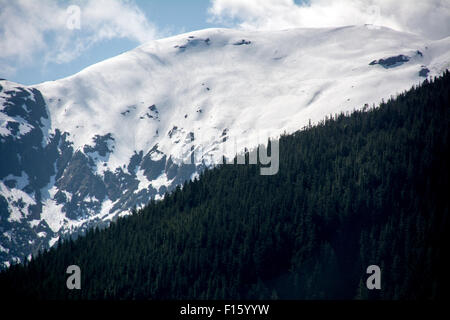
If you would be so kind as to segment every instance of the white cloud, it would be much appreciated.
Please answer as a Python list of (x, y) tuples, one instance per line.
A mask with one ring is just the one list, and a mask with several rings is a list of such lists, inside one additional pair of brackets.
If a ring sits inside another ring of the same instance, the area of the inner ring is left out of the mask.
[(211, 15), (211, 21), (222, 23), (226, 25), (235, 25), (244, 29), (258, 29), (262, 30), (291, 28), (296, 27), (334, 27), (348, 25), (372, 24), (389, 27), (398, 30), (419, 34), (431, 39), (437, 39), (450, 36), (450, 0), (427, 0), (422, 1), (400, 0), (310, 0), (301, 5), (297, 4), (292, 0), (211, 0), (209, 11)]
[[(116, 38), (125, 38), (141, 43), (154, 39), (158, 33), (156, 27), (148, 21), (144, 13), (130, 0), (119, 1), (103, 0), (84, 0), (59, 2), (54, 1), (15, 0), (0, 0), (0, 69), (10, 74), (14, 72), (14, 66), (18, 67), (31, 63), (36, 54), (44, 54), (46, 62), (66, 63), (76, 58), (93, 45), (101, 41)], [(77, 18), (76, 12), (67, 10), (70, 5), (74, 5), (80, 7), (80, 29), (72, 22)]]

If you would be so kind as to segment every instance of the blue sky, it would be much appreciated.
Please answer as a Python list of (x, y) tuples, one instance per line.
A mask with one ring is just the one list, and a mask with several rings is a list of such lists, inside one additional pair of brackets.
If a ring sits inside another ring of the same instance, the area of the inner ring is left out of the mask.
[(152, 40), (195, 30), (213, 27), (226, 27), (257, 30), (276, 30), (297, 27), (337, 27), (345, 25), (370, 24), (380, 25), (403, 31), (415, 33), (430, 39), (440, 39), (450, 35), (450, 0), (431, 0), (423, 1), (412, 6), (410, 0), (58, 0), (0, 0), (0, 77), (27, 85), (69, 76), (88, 66), (132, 49), (141, 44)]
[[(141, 44), (137, 39), (131, 39), (128, 37), (113, 37), (115, 38), (101, 40), (97, 42), (74, 59), (63, 63), (59, 62), (45, 61), (44, 57), (37, 54), (33, 58), (33, 63), (28, 63), (14, 62), (14, 58), (10, 63), (14, 64), (14, 73), (6, 74), (0, 69), (0, 78), (6, 78), (12, 81), (28, 85), (69, 76), (79, 71), (88, 66), (132, 49)], [(159, 38), (195, 30), (218, 26), (218, 24), (208, 22), (207, 11), (210, 4), (208, 0), (172, 0), (168, 1), (154, 0), (134, 0), (134, 4), (145, 14), (146, 18), (154, 24), (159, 31), (154, 38)], [(74, 29), (73, 32), (83, 32), (83, 6), (80, 4), (81, 12), (81, 26), (80, 31)], [(59, 2), (61, 7), (67, 7), (76, 2), (72, 1)], [(48, 46), (52, 46), (52, 40), (48, 39)], [(51, 39), (51, 35), (46, 37)]]

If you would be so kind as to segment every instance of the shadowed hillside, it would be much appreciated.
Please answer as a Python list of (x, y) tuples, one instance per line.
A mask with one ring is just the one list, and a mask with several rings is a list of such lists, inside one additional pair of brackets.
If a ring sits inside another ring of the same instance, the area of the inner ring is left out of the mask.
[[(55, 299), (272, 299), (437, 299), (446, 297), (449, 265), (445, 258), (449, 251), (449, 175), (450, 74), (448, 70), (442, 77), (429, 81), (375, 108), (326, 119), (321, 124), (280, 138), (280, 166), (278, 175), (260, 176), (258, 165), (225, 165), (204, 172), (199, 179), (179, 187), (162, 201), (152, 202), (131, 216), (120, 219), (104, 231), (92, 230), (75, 241), (67, 240), (23, 265), (17, 265), (0, 274), (0, 290), (10, 298)], [(380, 266), (382, 274), (381, 290), (370, 291), (366, 289), (366, 267), (373, 264)], [(67, 290), (65, 269), (73, 263), (81, 267), (81, 290)]]

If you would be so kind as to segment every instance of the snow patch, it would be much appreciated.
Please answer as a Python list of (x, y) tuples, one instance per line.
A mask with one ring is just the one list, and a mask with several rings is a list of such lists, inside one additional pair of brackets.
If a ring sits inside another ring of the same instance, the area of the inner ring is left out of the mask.
[(17, 176), (10, 174), (3, 179), (5, 181), (10, 180), (14, 180), (16, 183), (15, 189), (16, 188), (21, 190), (29, 184), (29, 176), (25, 173), (27, 172), (22, 171), (21, 176)]
[(199, 179), (199, 175), (200, 176), (198, 172), (195, 172), (191, 175), (190, 180), (193, 181), (196, 179)]
[(164, 195), (157, 194), (156, 196), (155, 194), (154, 200), (158, 200), (156, 201), (164, 199)]
[(3, 252), (7, 254), (9, 253), (9, 249), (4, 247), (0, 244), (0, 252)]
[(50, 199), (46, 199), (43, 203), (42, 213), (41, 216), (42, 220), (46, 221), (51, 230), (55, 233), (59, 231), (64, 223), (66, 217), (62, 210), (63, 204), (57, 204), (55, 200)]
[(49, 240), (49, 247), (51, 247), (59, 240), (59, 236), (58, 236), (56, 237), (55, 237)]
[(175, 178), (169, 180), (166, 173), (164, 172), (162, 172), (155, 180), (151, 181), (151, 183), (152, 187), (159, 191), (159, 190), (162, 186), (169, 187), (172, 183)]
[(12, 236), (10, 231), (6, 231), (8, 232), (4, 232), (3, 235), (4, 236), (10, 241), (12, 240)]
[(31, 228), (33, 228), (39, 225), (40, 221), (40, 220), (35, 219), (37, 220), (32, 220), (28, 222)]
[(136, 178), (138, 179), (139, 183), (138, 188), (135, 192), (137, 193), (142, 190), (147, 189), (150, 185), (151, 183), (145, 175), (143, 169), (141, 169), (136, 172)]
[(12, 221), (20, 222), (22, 219), (27, 217), (29, 213), (28, 208), (31, 205), (35, 205), (36, 203), (34, 199), (30, 195), (19, 189), (15, 188), (10, 188), (5, 185), (2, 180), (0, 183), (0, 194), (5, 197), (7, 202), (10, 213), (10, 217), (8, 219), (9, 222), (14, 222)]

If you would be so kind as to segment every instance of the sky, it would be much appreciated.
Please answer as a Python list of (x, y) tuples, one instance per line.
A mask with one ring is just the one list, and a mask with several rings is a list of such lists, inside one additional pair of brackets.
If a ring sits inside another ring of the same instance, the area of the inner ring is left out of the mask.
[(206, 28), (221, 27), (249, 30), (276, 30), (303, 27), (337, 27), (347, 25), (371, 24), (389, 27), (399, 31), (415, 33), (426, 38), (435, 40), (450, 36), (450, 0), (273, 0), (59, 0), (0, 0), (0, 77), (23, 84), (29, 85), (70, 76), (88, 66), (132, 49), (144, 43), (173, 35)]

